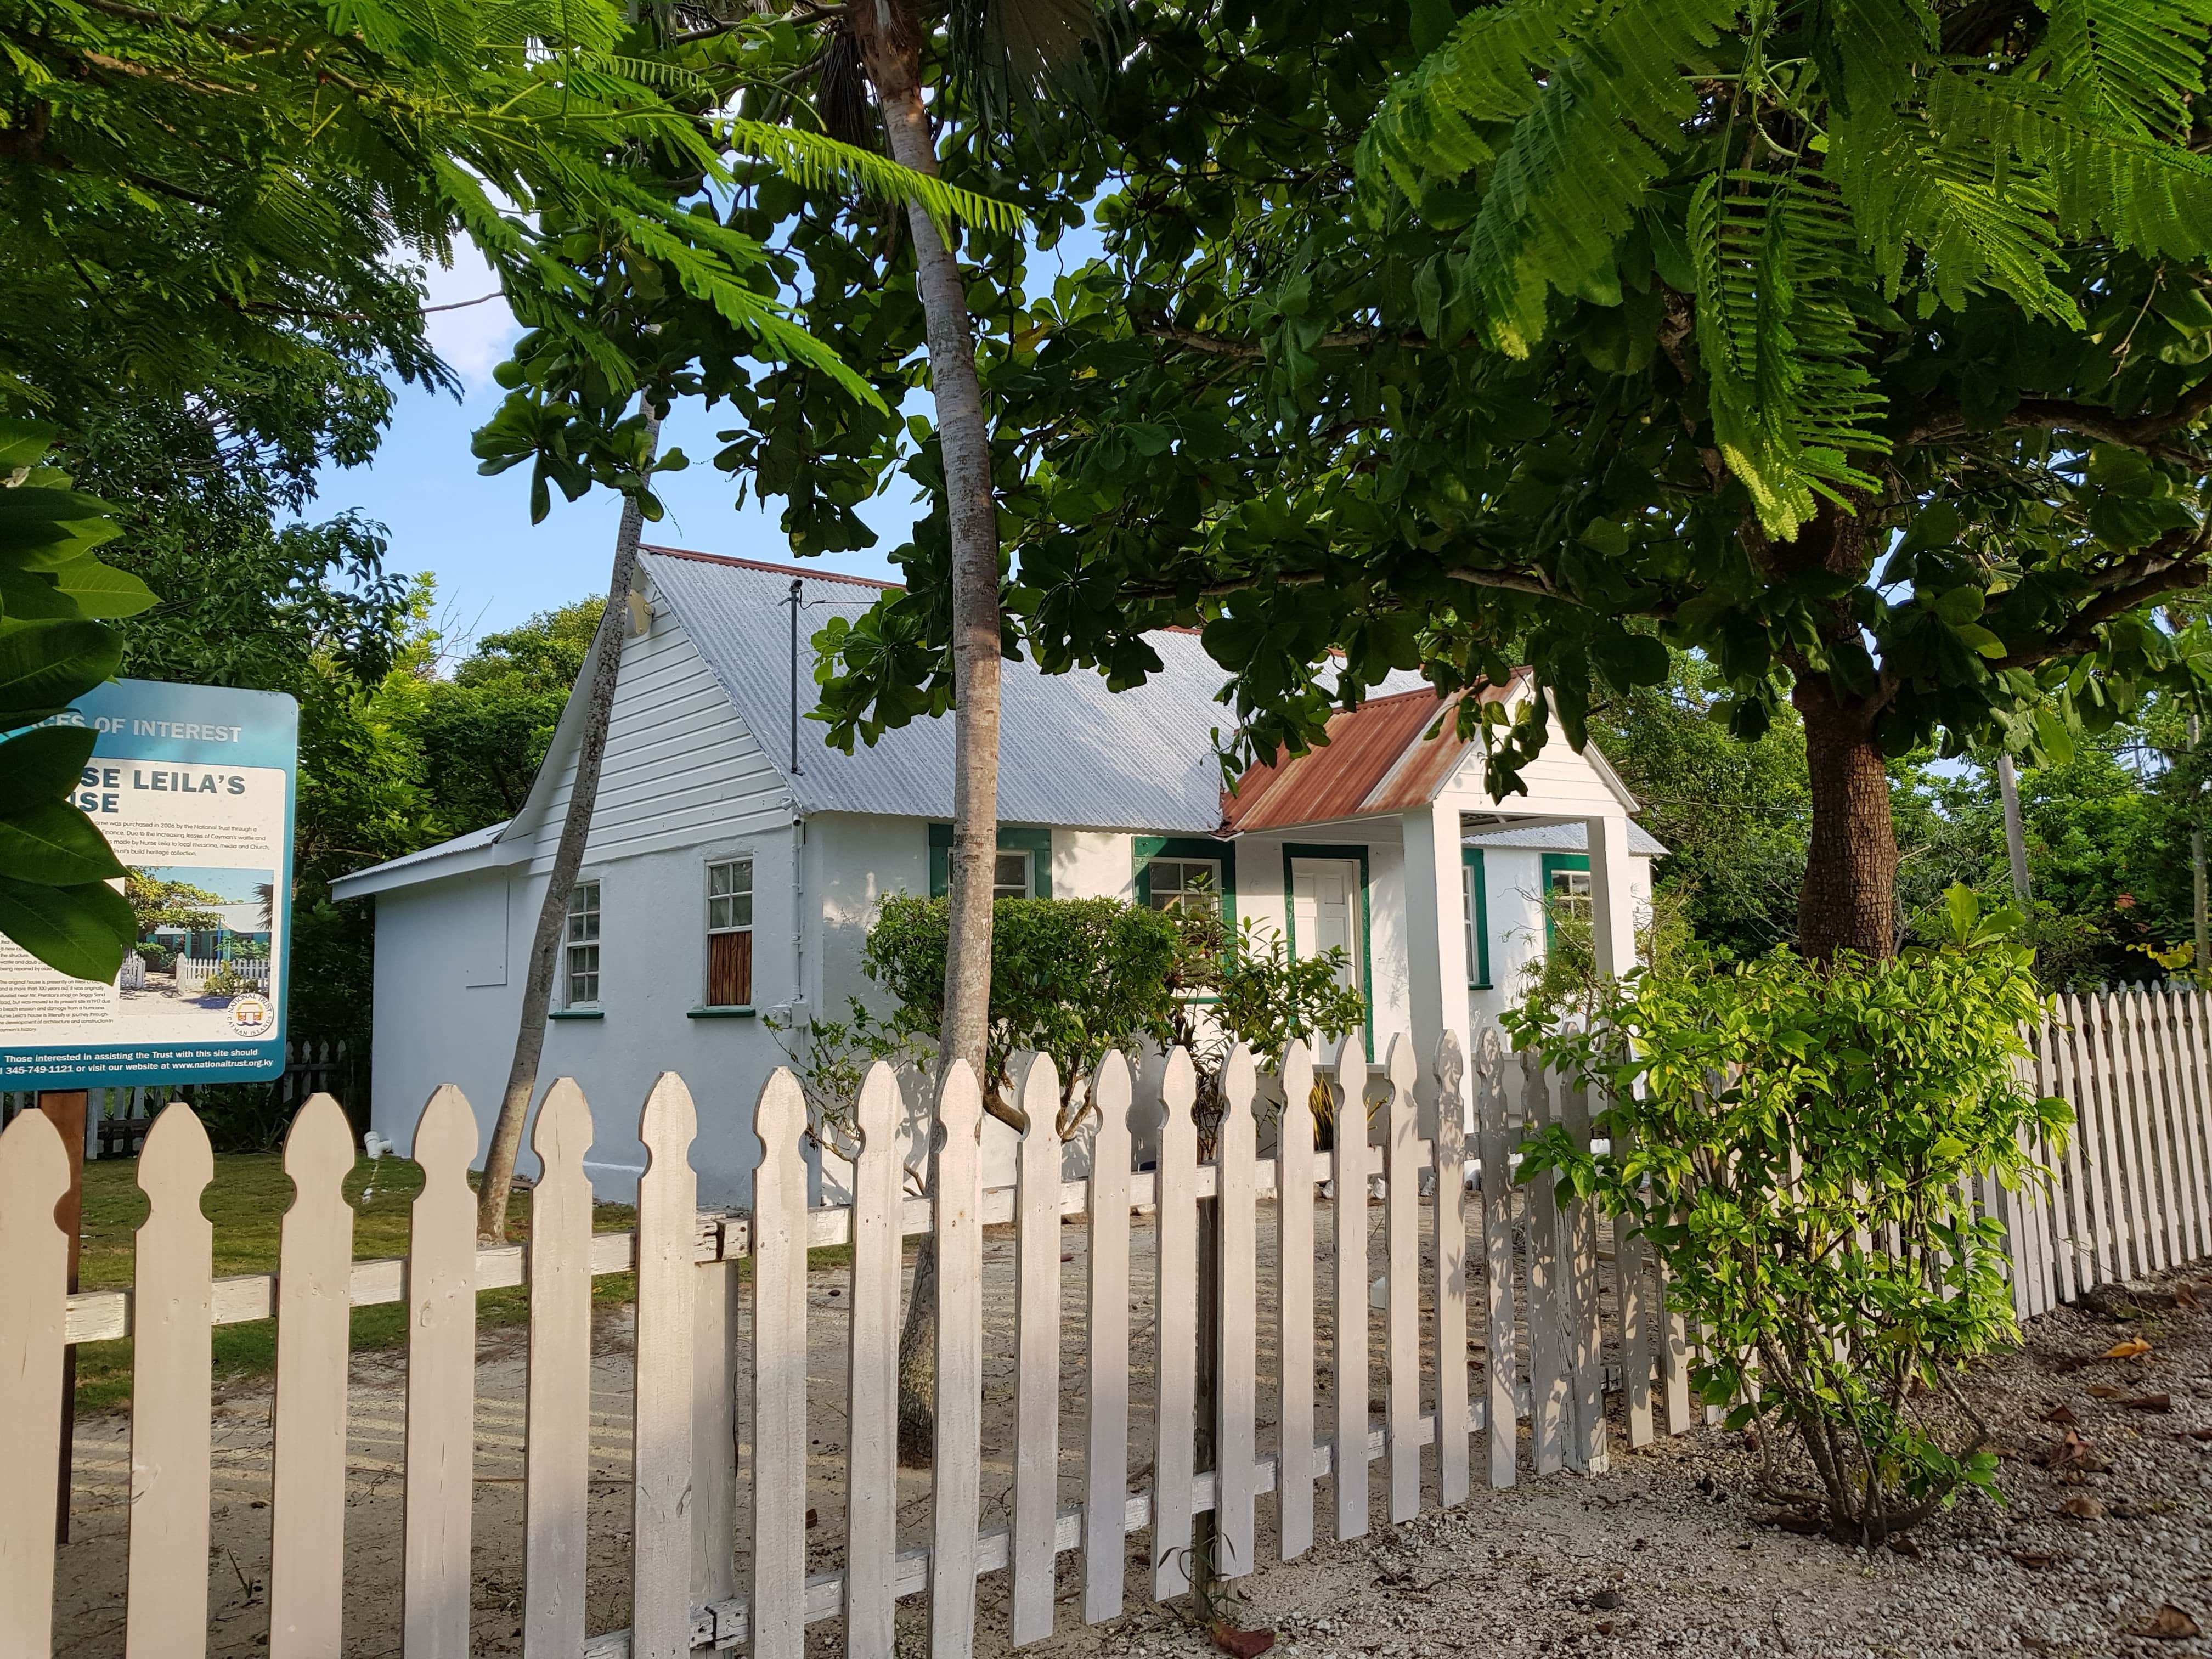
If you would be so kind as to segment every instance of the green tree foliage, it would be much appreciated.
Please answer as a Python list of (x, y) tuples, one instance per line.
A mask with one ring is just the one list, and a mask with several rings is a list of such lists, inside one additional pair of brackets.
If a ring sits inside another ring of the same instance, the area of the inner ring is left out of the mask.
[(605, 605), (603, 599), (586, 598), (538, 615), (515, 629), (483, 635), (447, 678), (425, 683), (414, 730), (422, 764), (422, 784), (442, 835), (459, 835), (513, 817), (524, 803), (581, 668)]
[(1275, 1066), (1293, 1038), (1333, 1042), (1362, 1028), (1367, 1015), (1365, 1000), (1347, 980), (1348, 957), (1341, 946), (1294, 958), (1279, 931), (1245, 918), (1221, 955), (1209, 986), (1211, 1002), (1183, 1005), (1177, 1039), (1191, 1045), (1206, 1077), (1217, 1077), (1231, 1046), (1244, 1044), (1262, 1066)]
[(142, 939), (163, 927), (188, 930), (213, 930), (222, 924), (215, 908), (225, 902), (220, 896), (191, 884), (157, 878), (146, 870), (130, 868), (125, 883), (125, 895), (135, 920), (137, 935)]
[[(1965, 1195), (1991, 1177), (2010, 1190), (2047, 1176), (2021, 1150), (2027, 1136), (2063, 1137), (2072, 1115), (2063, 1100), (2030, 1098), (2015, 1079), (2021, 1024), (2039, 1012), (2025, 950), (2003, 936), (2017, 919), (1985, 916), (1962, 887), (1948, 903), (1954, 943), (1880, 963), (1845, 956), (1819, 969), (1785, 951), (1718, 971), (1642, 975), (1613, 988), (1593, 1027), (1565, 1032), (1526, 1018), (1516, 1035), (1611, 1102), (1596, 1121), (1612, 1152), (1583, 1153), (1555, 1126), (1525, 1151), (1521, 1178), (1552, 1179), (1641, 1229), (1668, 1271), (1669, 1307), (1712, 1333), (1691, 1376), (1705, 1401), (1734, 1406), (1732, 1425), (1760, 1425), (1761, 1479), (1768, 1498), (1819, 1513), (1838, 1539), (1869, 1546), (1928, 1518), (1966, 1487), (1992, 1491), (1998, 1455), (1958, 1380), (1966, 1364), (2017, 1339), (2000, 1222), (1974, 1216)], [(1895, 1248), (1869, 1250), (1860, 1242), (1894, 1229)]]
[[(985, 357), (1003, 453), (1011, 638), (1049, 668), (1091, 666), (1125, 684), (1155, 670), (1145, 629), (1194, 624), (1230, 672), (1237, 760), (1314, 742), (1331, 708), (1402, 668), (1450, 690), (1533, 662), (1542, 690), (1517, 730), (1491, 732), (1503, 791), (1557, 722), (1575, 743), (1601, 698), (1665, 680), (1669, 645), (1709, 655), (1731, 730), (1753, 740), (1794, 700), (1810, 743), (1808, 945), (1890, 949), (1896, 839), (1867, 782), (1896, 756), (1998, 740), (2041, 758), (2130, 714), (2148, 686), (2194, 687), (2204, 659), (2153, 613), (2203, 578), (2203, 419), (2212, 401), (2212, 307), (2203, 294), (2212, 167), (2197, 150), (2208, 17), (2152, 0), (1990, 8), (1918, 0), (1582, 5), (1510, 0), (1462, 7), (1139, 9), (1146, 48), (1121, 68), (1097, 121), (1049, 151), (1073, 194), (1104, 175), (1107, 256), (1009, 309), (1009, 345)], [(830, 638), (823, 710), (845, 743), (941, 705), (947, 681), (942, 550), (921, 538), (905, 555), (908, 589)]]
[(624, 262), (708, 306), (766, 354), (795, 356), (834, 377), (843, 366), (793, 324), (765, 276), (766, 251), (690, 205), (702, 185), (728, 185), (732, 156), (760, 157), (812, 182), (905, 179), (879, 159), (808, 134), (718, 115), (740, 76), (720, 36), (686, 45), (675, 15), (658, 9), (642, 21), (606, 0), (495, 5), (471, 0), (351, 6), (340, 14), (292, 0), (207, 0), (152, 9), (94, 0), (12, 0), (1, 12), (0, 102), (9, 137), (0, 160), (0, 391), (64, 411), (94, 408), (122, 386), (188, 397), (249, 380), (258, 366), (310, 362), (337, 380), (373, 365), (425, 385), (451, 384), (422, 331), (420, 264), (448, 261), (457, 238), (474, 243), (525, 325), (552, 336), (622, 392), (636, 386), (636, 368), (600, 325), (578, 263), (611, 245)]
[[(1060, 1133), (1072, 1133), (1088, 1105), (1087, 1085), (1107, 1051), (1172, 1041), (1177, 970), (1184, 953), (1183, 932), (1172, 914), (1102, 899), (1001, 899), (994, 905), (989, 1037), (984, 1085), (1010, 1114), (1011, 1063), (1018, 1051), (1043, 1052), (1054, 1060), (1062, 1083)], [(933, 1039), (942, 1024), (949, 910), (945, 900), (893, 894), (883, 901), (864, 946), (863, 963), (869, 975), (896, 1000), (892, 1028), (917, 1039)]]

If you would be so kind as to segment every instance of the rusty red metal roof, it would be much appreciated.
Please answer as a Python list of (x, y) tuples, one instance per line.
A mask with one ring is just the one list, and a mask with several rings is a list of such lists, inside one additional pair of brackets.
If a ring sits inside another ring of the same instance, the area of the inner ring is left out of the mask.
[(1233, 789), (1223, 793), (1223, 833), (1285, 828), (1365, 815), (1403, 811), (1427, 804), (1450, 777), (1471, 744), (1457, 734), (1456, 710), (1464, 696), (1478, 696), (1485, 703), (1505, 701), (1527, 677), (1523, 669), (1504, 687), (1486, 685), (1445, 698), (1429, 688), (1375, 699), (1329, 717), (1322, 742), (1302, 756), (1279, 752), (1274, 761), (1249, 768)]

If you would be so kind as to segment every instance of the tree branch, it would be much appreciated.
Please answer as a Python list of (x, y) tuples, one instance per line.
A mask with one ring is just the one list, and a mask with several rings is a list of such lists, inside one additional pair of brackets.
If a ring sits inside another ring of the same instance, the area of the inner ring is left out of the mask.
[[(2212, 412), (2212, 376), (2208, 376), (2166, 412), (2129, 417), (2106, 408), (2068, 399), (2024, 399), (2002, 417), (2000, 426), (2074, 433), (2092, 440), (2146, 451), (2196, 466), (2203, 457), (2163, 440)], [(1939, 442), (1970, 436), (1972, 431), (1959, 410), (1950, 408), (1929, 415), (1907, 432), (1907, 442)]]
[[(1139, 332), (1152, 337), (1169, 340), (1210, 355), (1255, 361), (1262, 356), (1262, 348), (1253, 343), (1232, 340), (1173, 325), (1159, 319), (1139, 318), (1135, 324)], [(1315, 344), (1314, 349), (1369, 345), (1385, 342), (1425, 344), (1427, 341), (1370, 329), (1323, 335)]]
[(2109, 573), (2094, 586), (2103, 588), (2102, 596), (2082, 610), (2068, 625), (2034, 646), (2007, 643), (2006, 665), (2031, 667), (2089, 647), (2096, 628), (2165, 595), (2203, 586), (2209, 574), (2202, 561), (2212, 526), (2195, 538), (2182, 556), (2165, 560), (2137, 561)]

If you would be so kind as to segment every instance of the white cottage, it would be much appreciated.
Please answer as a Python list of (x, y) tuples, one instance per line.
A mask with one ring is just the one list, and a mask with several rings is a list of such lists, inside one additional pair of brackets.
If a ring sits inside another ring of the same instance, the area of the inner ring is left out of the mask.
[[(693, 1152), (704, 1202), (744, 1202), (758, 1150), (748, 1127), (754, 1094), (783, 1051), (760, 1016), (842, 1011), (848, 994), (876, 1000), (859, 960), (875, 904), (889, 892), (944, 890), (954, 774), (951, 723), (923, 720), (849, 756), (826, 748), (803, 714), (812, 682), (797, 647), (831, 607), (866, 608), (882, 585), (811, 570), (654, 547), (643, 551), (591, 836), (561, 959), (541, 1077), (574, 1076), (598, 1109), (590, 1173), (605, 1197), (632, 1188), (642, 1161), (634, 1114), (653, 1076), (673, 1068), (697, 1097), (702, 1130)], [(1222, 673), (1192, 633), (1153, 637), (1165, 668), (1141, 688), (1115, 693), (1097, 675), (1006, 665), (998, 878), (1002, 896), (1109, 896), (1160, 905), (1204, 875), (1231, 912), (1281, 929), (1295, 953), (1344, 946), (1380, 1040), (1409, 1031), (1423, 1049), (1503, 1007), (1524, 963), (1544, 950), (1546, 891), (1589, 896), (1605, 963), (1626, 964), (1658, 845), (1630, 821), (1637, 805), (1594, 748), (1577, 756), (1559, 735), (1524, 775), (1528, 793), (1491, 801), (1480, 746), (1428, 735), (1440, 705), (1417, 680), (1330, 720), (1328, 746), (1252, 772), (1224, 795), (1214, 749)], [(528, 802), (513, 820), (344, 878), (337, 897), (376, 897), (374, 1127), (404, 1147), (433, 1087), (459, 1084), (489, 1135), (508, 1065), (533, 927), (574, 774), (582, 704), (571, 701)], [(1511, 703), (1528, 693), (1518, 679), (1482, 695)]]

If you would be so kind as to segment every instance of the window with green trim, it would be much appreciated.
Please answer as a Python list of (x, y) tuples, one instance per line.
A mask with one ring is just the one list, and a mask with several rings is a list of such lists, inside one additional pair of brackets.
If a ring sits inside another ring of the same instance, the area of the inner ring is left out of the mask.
[(1136, 836), (1133, 842), (1134, 898), (1139, 907), (1159, 909), (1183, 909), (1206, 904), (1218, 909), (1225, 922), (1234, 927), (1236, 884), (1235, 849), (1232, 844), (1202, 837)]
[[(994, 898), (1053, 897), (1051, 873), (1052, 832), (1048, 829), (1000, 826), (997, 833), (998, 856), (994, 866)], [(950, 824), (933, 823), (928, 826), (930, 897), (945, 896), (948, 894), (952, 828)]]
[(1476, 988), (1491, 988), (1491, 969), (1484, 856), (1482, 849), (1471, 848), (1462, 849), (1462, 893), (1467, 944), (1467, 960), (1470, 987)]
[(1553, 936), (1554, 914), (1567, 914), (1586, 921), (1593, 915), (1589, 858), (1587, 854), (1547, 854), (1541, 858), (1541, 872), (1546, 907), (1546, 934), (1547, 947)]

